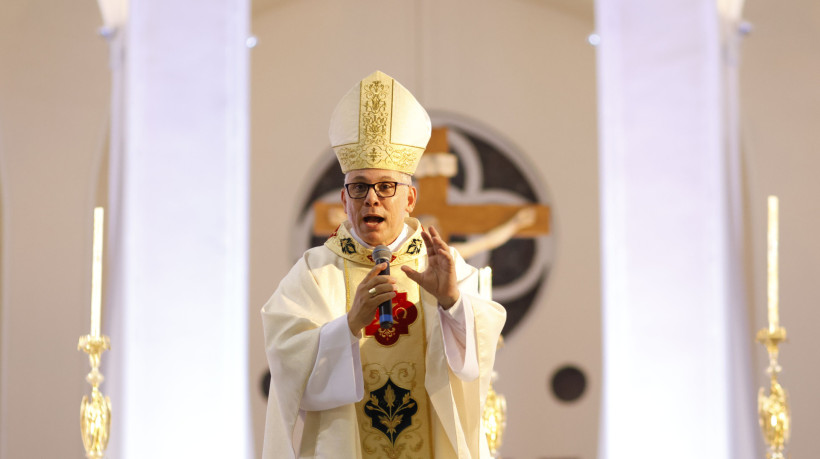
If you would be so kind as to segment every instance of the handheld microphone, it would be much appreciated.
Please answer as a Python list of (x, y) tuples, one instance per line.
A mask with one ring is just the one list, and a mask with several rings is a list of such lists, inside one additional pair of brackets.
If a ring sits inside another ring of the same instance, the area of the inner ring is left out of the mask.
[[(389, 264), (392, 258), (392, 254), (389, 248), (384, 245), (379, 245), (373, 250), (372, 257), (376, 265), (383, 263), (387, 264), (386, 268), (380, 272), (380, 275), (390, 275), (390, 268)], [(387, 300), (378, 306), (378, 315), (381, 329), (389, 329), (393, 327), (392, 302), (391, 300)]]

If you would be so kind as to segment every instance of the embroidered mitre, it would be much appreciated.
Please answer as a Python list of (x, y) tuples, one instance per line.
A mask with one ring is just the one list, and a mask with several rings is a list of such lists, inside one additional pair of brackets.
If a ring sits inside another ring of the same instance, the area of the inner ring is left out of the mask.
[(413, 175), (430, 138), (431, 130), (431, 121), (425, 110), (407, 89), (391, 77), (377, 70), (359, 82), (340, 100), (331, 117), (329, 133), (330, 141), (344, 173), (354, 170), (370, 168), (393, 170)]

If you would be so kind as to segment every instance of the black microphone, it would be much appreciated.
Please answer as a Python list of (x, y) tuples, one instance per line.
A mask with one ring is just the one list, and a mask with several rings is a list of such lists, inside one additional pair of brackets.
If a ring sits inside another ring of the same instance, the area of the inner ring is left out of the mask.
[[(384, 245), (379, 245), (373, 250), (372, 257), (376, 265), (383, 263), (387, 264), (386, 268), (380, 272), (380, 275), (390, 275), (390, 263), (392, 256), (390, 249)], [(393, 327), (392, 301), (389, 299), (379, 305), (378, 312), (379, 320), (381, 329), (389, 329)]]

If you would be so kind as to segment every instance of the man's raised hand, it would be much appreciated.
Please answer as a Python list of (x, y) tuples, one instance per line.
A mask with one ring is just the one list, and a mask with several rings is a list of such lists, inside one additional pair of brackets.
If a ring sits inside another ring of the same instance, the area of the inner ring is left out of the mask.
[(402, 271), (412, 280), (416, 282), (423, 288), (437, 298), (438, 302), (444, 309), (448, 309), (455, 304), (460, 295), (458, 290), (454, 259), (450, 253), (449, 248), (435, 228), (430, 226), (429, 233), (423, 229), (421, 234), (427, 248), (428, 266), (423, 272), (419, 272), (406, 265), (401, 267)]

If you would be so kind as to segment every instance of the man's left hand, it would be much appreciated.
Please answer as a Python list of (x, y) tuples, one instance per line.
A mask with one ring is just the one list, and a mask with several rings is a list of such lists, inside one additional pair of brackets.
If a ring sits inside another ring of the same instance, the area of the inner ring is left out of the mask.
[(402, 271), (412, 280), (416, 282), (423, 288), (437, 298), (438, 302), (445, 310), (453, 306), (460, 296), (455, 269), (455, 263), (448, 246), (443, 240), (437, 230), (431, 226), (428, 232), (423, 229), (421, 235), (426, 245), (428, 258), (428, 266), (423, 272), (419, 272), (405, 265), (401, 267)]

